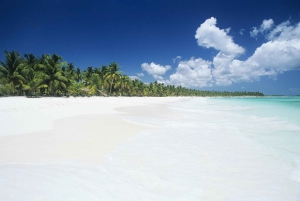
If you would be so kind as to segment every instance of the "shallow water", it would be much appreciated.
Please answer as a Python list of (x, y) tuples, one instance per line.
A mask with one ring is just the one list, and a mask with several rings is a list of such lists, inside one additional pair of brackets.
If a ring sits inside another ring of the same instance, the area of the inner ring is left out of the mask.
[(80, 164), (75, 161), (66, 161), (55, 164), (0, 164), (0, 200), (222, 200), (231, 201), (250, 200), (271, 201), (300, 200), (300, 145), (300, 136), (299, 105), (299, 98), (293, 98), (195, 98), (167, 105), (183, 116), (183, 119), (166, 119), (146, 118), (130, 116), (124, 117), (125, 121), (160, 126), (160, 129), (145, 131), (122, 144), (113, 152), (105, 156), (106, 162), (102, 164)]

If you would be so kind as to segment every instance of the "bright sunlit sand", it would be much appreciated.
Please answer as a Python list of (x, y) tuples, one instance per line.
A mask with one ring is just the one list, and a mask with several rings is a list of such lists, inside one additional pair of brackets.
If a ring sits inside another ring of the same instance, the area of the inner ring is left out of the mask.
[(264, 99), (232, 99), (186, 98), (113, 97), (71, 98), (41, 98), (33, 99), (21, 97), (0, 98), (0, 118), (1, 126), (0, 149), (0, 200), (173, 200), (226, 200), (230, 201), (249, 200), (275, 201), (284, 200), (300, 200), (300, 152), (298, 144), (300, 140), (300, 127), (292, 112), (298, 112), (298, 108), (287, 108), (269, 100), (264, 106)]
[(178, 100), (180, 98), (167, 98), (163, 99), (155, 98), (130, 98), (118, 97), (106, 99), (102, 97), (92, 98), (53, 98), (31, 99), (23, 97), (16, 98), (1, 98), (1, 126), (2, 128), (0, 146), (0, 161), (4, 163), (22, 163), (45, 162), (59, 162), (63, 160), (102, 160), (103, 155), (115, 149), (119, 143), (137, 134), (144, 129), (152, 129), (152, 127), (145, 125), (130, 123), (121, 119), (123, 115), (130, 114), (146, 116), (165, 117), (172, 118), (172, 111), (161, 104)]

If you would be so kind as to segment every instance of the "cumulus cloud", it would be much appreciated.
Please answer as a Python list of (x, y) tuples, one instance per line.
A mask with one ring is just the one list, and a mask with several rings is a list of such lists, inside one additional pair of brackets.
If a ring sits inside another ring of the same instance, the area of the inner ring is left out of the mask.
[(256, 62), (258, 67), (258, 68), (273, 69), (277, 71), (300, 70), (300, 38), (296, 39), (282, 40), (275, 40), (265, 43), (258, 48), (257, 48), (255, 52), (251, 57), (246, 60), (249, 62)]
[(274, 21), (272, 19), (266, 20), (267, 19), (263, 20), (263, 21), (259, 28), (255, 27), (252, 28), (252, 31), (250, 31), (250, 36), (256, 38), (258, 38), (256, 37), (260, 34), (264, 34), (272, 28), (274, 24)]
[(216, 18), (212, 17), (211, 18), (206, 20), (205, 22), (201, 24), (199, 28), (197, 29), (195, 37), (197, 40), (198, 45), (207, 48), (213, 48), (222, 52), (226, 54), (237, 55), (243, 54), (245, 52), (244, 48), (234, 43), (233, 38), (227, 34), (230, 32), (230, 29), (221, 29), (217, 27), (216, 26), (217, 22)]
[(127, 76), (132, 80), (140, 80), (140, 77), (138, 76)]
[[(269, 41), (263, 44), (255, 50), (254, 54), (243, 63), (255, 63), (256, 67), (252, 69), (265, 69), (266, 74), (270, 74), (270, 72), (274, 72), (274, 74), (285, 71), (294, 70), (300, 70), (300, 23), (295, 25), (291, 25), (289, 20), (280, 24), (277, 26), (273, 26), (273, 20), (264, 20), (263, 23), (267, 31), (266, 37)], [(273, 29), (270, 28), (274, 27)]]
[(175, 73), (170, 76), (170, 79), (165, 81), (165, 83), (173, 85), (179, 85), (187, 87), (191, 86), (198, 87), (210, 86), (212, 81), (211, 66), (212, 63), (210, 61), (206, 61), (200, 58), (196, 59), (192, 58), (190, 60), (184, 61), (180, 61), (177, 68)]
[(144, 73), (135, 73), (137, 74), (133, 76), (129, 76), (130, 79), (133, 80), (137, 80), (135, 79), (139, 80), (141, 79), (139, 78), (144, 76)]
[[(159, 78), (160, 80), (162, 74), (163, 76), (167, 71), (171, 69), (171, 66), (169, 65), (164, 66), (159, 64), (156, 64), (152, 62), (150, 64), (148, 63), (143, 63), (141, 66), (142, 70), (146, 71), (148, 74), (152, 75), (155, 79)], [(159, 75), (160, 77), (158, 77)]]
[(300, 70), (300, 22), (294, 26), (291, 26), (289, 22), (284, 22), (272, 29), (273, 25), (273, 20), (264, 20), (263, 23), (264, 30), (268, 30), (268, 35), (269, 41), (263, 44), (255, 50), (254, 54), (244, 61), (242, 61), (219, 54), (215, 57), (213, 62), (215, 68), (213, 72), (213, 75), (216, 81), (216, 84), (221, 85), (231, 84), (233, 82), (256, 81), (262, 76), (270, 76), (276, 79), (277, 74), (285, 71), (294, 70)]
[(258, 27), (253, 27), (253, 29), (254, 30), (250, 31), (250, 36), (256, 38), (257, 36), (260, 32), (257, 28)]
[(275, 75), (279, 73), (284, 71), (295, 70), (300, 70), (300, 23), (293, 26), (289, 21), (282, 23), (270, 30), (267, 36), (269, 40), (268, 42), (264, 43), (259, 47), (255, 51), (253, 55), (243, 62), (241, 67), (246, 66), (251, 69), (251, 74), (259, 76), (268, 75)]
[(300, 32), (300, 23), (294, 26), (291, 25), (289, 20), (280, 24), (272, 30), (267, 34), (267, 39), (270, 40), (288, 40), (298, 38), (299, 40)]
[(263, 20), (263, 21), (260, 28), (262, 33), (263, 32), (264, 32), (272, 28), (272, 27), (274, 23), (275, 22), (271, 19), (267, 20)]
[(177, 57), (172, 59), (174, 64), (175, 62), (176, 64), (176, 62), (181, 60), (181, 56), (177, 56)]
[(161, 76), (157, 75), (153, 75), (153, 78), (160, 81), (163, 81), (165, 79)]
[(288, 21), (275, 26), (273, 20), (264, 20), (258, 31), (265, 34), (267, 41), (255, 50), (252, 56), (243, 61), (236, 58), (245, 50), (233, 42), (232, 37), (228, 35), (229, 31), (222, 30), (217, 27), (215, 18), (211, 18), (207, 20), (197, 29), (196, 38), (199, 45), (207, 48), (211, 47), (219, 50), (219, 53), (214, 57), (212, 61), (207, 61), (200, 58), (196, 59), (192, 58), (188, 60), (179, 62), (176, 72), (167, 79), (161, 81), (167, 84), (178, 85), (189, 87), (204, 87), (216, 85), (225, 86), (237, 82), (250, 82), (259, 80), (261, 76), (269, 76), (275, 79), (277, 74), (285, 71), (296, 70), (300, 70), (300, 23), (293, 25)]

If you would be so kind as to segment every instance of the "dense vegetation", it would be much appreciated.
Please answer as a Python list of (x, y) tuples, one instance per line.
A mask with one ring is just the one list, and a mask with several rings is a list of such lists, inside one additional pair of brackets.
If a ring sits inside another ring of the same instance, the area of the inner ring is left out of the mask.
[(231, 92), (205, 91), (185, 88), (180, 86), (166, 85), (157, 82), (146, 84), (138, 80), (132, 80), (126, 75), (122, 74), (119, 70), (120, 67), (115, 61), (107, 66), (97, 67), (88, 67), (84, 70), (75, 67), (73, 63), (67, 64), (62, 57), (55, 54), (51, 55), (44, 53), (41, 57), (37, 57), (32, 54), (26, 54), (22, 58), (19, 53), (14, 51), (10, 52), (5, 51), (5, 62), (0, 61), (0, 96), (7, 96), (24, 95), (29, 97), (42, 96), (89, 96), (100, 95), (105, 96), (109, 95), (136, 96), (264, 96), (259, 92)]

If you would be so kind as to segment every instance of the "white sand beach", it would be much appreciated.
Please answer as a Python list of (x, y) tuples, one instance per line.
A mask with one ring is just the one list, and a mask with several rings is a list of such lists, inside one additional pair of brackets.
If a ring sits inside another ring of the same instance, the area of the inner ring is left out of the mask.
[(0, 200), (52, 200), (187, 200), (238, 201), (242, 200), (279, 201), (284, 200), (295, 201), (300, 199), (300, 176), (297, 151), (292, 150), (292, 155), (284, 148), (284, 152), (263, 142), (264, 138), (269, 139), (270, 134), (281, 132), (296, 134), (300, 131), (300, 127), (276, 119), (245, 115), (241, 113), (252, 108), (214, 102), (207, 98), (194, 98), (168, 97), (164, 98), (136, 97), (40, 98), (9, 97), (0, 99)]
[(116, 148), (118, 144), (137, 134), (144, 129), (153, 129), (153, 127), (130, 123), (121, 119), (122, 115), (131, 115), (154, 116), (157, 118), (171, 118), (176, 116), (176, 114), (163, 106), (164, 103), (177, 101), (181, 98), (138, 98), (114, 97), (106, 98), (102, 97), (80, 98), (41, 98), (33, 99), (22, 97), (9, 97), (0, 99), (0, 120), (1, 124), (0, 145), (0, 162), (5, 163), (24, 163), (47, 162), (58, 162), (66, 160), (82, 160), (86, 162), (98, 160), (102, 160), (102, 156), (106, 153), (110, 152)]

